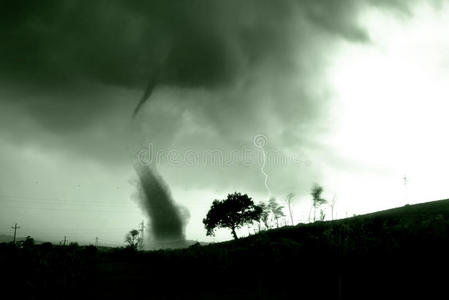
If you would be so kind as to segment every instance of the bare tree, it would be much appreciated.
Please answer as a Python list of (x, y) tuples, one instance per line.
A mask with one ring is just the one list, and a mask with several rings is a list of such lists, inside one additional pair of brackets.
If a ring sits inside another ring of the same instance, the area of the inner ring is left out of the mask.
[(334, 208), (336, 201), (337, 198), (336, 195), (334, 195), (332, 200), (329, 205), (331, 209), (331, 219), (334, 220)]
[(291, 201), (295, 196), (295, 194), (294, 193), (290, 193), (286, 196), (287, 198), (287, 200), (289, 212), (291, 223), (291, 225), (294, 225), (292, 213), (291, 206)]
[(324, 221), (324, 220), (326, 216), (326, 214), (324, 210), (322, 209), (320, 209), (320, 221)]

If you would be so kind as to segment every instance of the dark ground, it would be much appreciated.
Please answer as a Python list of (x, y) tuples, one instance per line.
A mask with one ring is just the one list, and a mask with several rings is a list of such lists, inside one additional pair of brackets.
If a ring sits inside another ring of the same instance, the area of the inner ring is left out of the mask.
[(186, 249), (137, 252), (130, 249), (97, 249), (92, 246), (54, 246), (50, 244), (16, 246), (11, 244), (0, 244), (0, 261), (3, 291), (13, 291), (15, 298), (40, 299), (132, 298), (142, 296), (138, 299), (382, 299), (402, 299), (409, 297), (428, 299), (441, 298), (440, 293), (446, 294), (448, 282), (449, 250), (449, 199), (421, 204), (330, 222), (319, 222), (271, 230), (243, 239), (205, 246), (195, 245)]

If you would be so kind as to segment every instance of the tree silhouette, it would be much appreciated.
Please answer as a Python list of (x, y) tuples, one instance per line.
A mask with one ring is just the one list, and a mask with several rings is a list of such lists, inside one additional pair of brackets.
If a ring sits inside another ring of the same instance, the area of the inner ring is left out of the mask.
[(135, 249), (137, 248), (139, 231), (135, 229), (133, 229), (127, 234), (124, 241), (128, 243), (130, 248)]
[(322, 209), (320, 209), (320, 221), (324, 221), (326, 214), (324, 210)]
[(255, 205), (252, 199), (247, 194), (233, 193), (234, 194), (229, 194), (225, 200), (214, 200), (210, 209), (207, 214), (206, 218), (203, 219), (203, 223), (207, 231), (207, 236), (214, 235), (215, 228), (229, 228), (235, 240), (238, 238), (236, 231), (240, 227), (253, 221), (259, 221), (263, 211), (262, 207)]
[(334, 196), (331, 203), (329, 204), (331, 208), (331, 219), (334, 220), (334, 209), (336, 201), (336, 195), (334, 195)]
[(35, 245), (35, 241), (34, 240), (31, 236), (27, 236), (24, 240), (18, 243), (19, 245), (20, 246), (24, 248), (30, 248), (34, 246)]
[[(313, 221), (317, 220), (316, 219), (316, 209), (320, 207), (323, 203), (324, 204), (328, 202), (324, 199), (320, 197), (323, 191), (323, 189), (320, 185), (316, 184), (314, 184), (312, 188), (311, 194), (313, 203), (312, 206), (314, 212), (314, 216)], [(309, 213), (309, 222), (310, 220), (310, 211)], [(323, 217), (323, 215), (320, 216)]]
[(269, 202), (268, 206), (276, 222), (277, 227), (279, 227), (279, 220), (280, 218), (285, 216), (283, 209), (284, 207), (278, 204), (275, 198), (274, 197), (269, 200)]
[(266, 203), (262, 202), (261, 201), (258, 205), (262, 210), (261, 217), (260, 215), (259, 225), (261, 221), (265, 225), (266, 229), (270, 229), (269, 222), (270, 209)]

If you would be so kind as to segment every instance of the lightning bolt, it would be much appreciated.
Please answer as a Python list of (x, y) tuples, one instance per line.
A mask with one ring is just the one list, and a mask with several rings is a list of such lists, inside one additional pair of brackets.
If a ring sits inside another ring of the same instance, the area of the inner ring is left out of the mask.
[(253, 141), (255, 146), (261, 150), (262, 156), (262, 163), (260, 167), (261, 172), (265, 178), (264, 183), (265, 186), (269, 194), (269, 198), (270, 196), (271, 198), (272, 192), (268, 184), (268, 177), (269, 177), (265, 170), (266, 162), (266, 153), (264, 147), (267, 143), (267, 139), (266, 136), (262, 135), (259, 135), (255, 136)]

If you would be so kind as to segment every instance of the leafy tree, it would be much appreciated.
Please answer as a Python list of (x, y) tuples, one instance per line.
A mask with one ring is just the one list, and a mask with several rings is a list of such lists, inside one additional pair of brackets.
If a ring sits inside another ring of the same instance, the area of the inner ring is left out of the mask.
[(269, 223), (270, 209), (266, 203), (262, 202), (260, 202), (258, 206), (262, 209), (262, 212), (259, 220), (259, 224), (260, 224), (261, 220), (267, 229), (270, 228)]
[(138, 237), (139, 233), (138, 230), (134, 229), (127, 234), (124, 241), (128, 243), (130, 248), (136, 249), (137, 248), (138, 240), (139, 240)]
[(276, 221), (277, 228), (278, 226), (279, 228), (279, 220), (280, 218), (285, 216), (283, 209), (284, 207), (278, 204), (275, 198), (274, 197), (269, 200), (269, 202), (268, 207), (272, 215)]
[(30, 248), (34, 246), (35, 245), (35, 241), (34, 240), (31, 236), (27, 236), (24, 240), (18, 243), (18, 245), (24, 248)]
[[(312, 207), (314, 212), (314, 216), (313, 221), (317, 220), (316, 219), (316, 209), (320, 207), (323, 204), (327, 203), (327, 200), (326, 200), (320, 197), (323, 191), (323, 189), (320, 185), (316, 184), (314, 184), (312, 188), (311, 194), (312, 196), (312, 203), (313, 201)], [(309, 213), (309, 222), (310, 220), (310, 211)]]
[(234, 194), (229, 194), (225, 200), (214, 200), (210, 209), (207, 214), (206, 218), (203, 219), (203, 223), (207, 231), (207, 236), (214, 235), (215, 228), (229, 228), (234, 238), (237, 239), (236, 229), (237, 229), (253, 221), (259, 221), (263, 211), (262, 207), (255, 205), (252, 199), (247, 194), (233, 193)]

